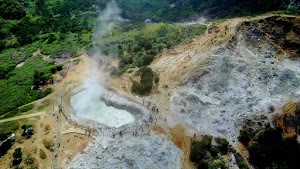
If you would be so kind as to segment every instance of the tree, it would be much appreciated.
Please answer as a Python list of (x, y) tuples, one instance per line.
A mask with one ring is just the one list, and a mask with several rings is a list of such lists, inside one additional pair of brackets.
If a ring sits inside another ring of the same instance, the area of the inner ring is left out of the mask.
[(16, 148), (13, 154), (13, 161), (12, 162), (13, 166), (15, 166), (19, 165), (22, 161), (22, 153), (21, 148), (17, 148), (17, 150)]
[(3, 142), (1, 146), (0, 147), (0, 157), (6, 154), (9, 149), (11, 148), (14, 143), (14, 140), (12, 139), (7, 139), (8, 136), (12, 134), (10, 132), (5, 134), (1, 133), (0, 134), (0, 141), (1, 139), (0, 143), (1, 142), (5, 140), (7, 141)]
[(250, 136), (249, 132), (245, 130), (241, 130), (240, 133), (240, 134), (239, 138), (238, 138), (241, 143), (246, 146), (248, 146), (248, 144), (250, 140)]
[(228, 147), (229, 143), (225, 138), (221, 138), (219, 137), (215, 139), (217, 144), (218, 144), (218, 146), (220, 150), (223, 154), (226, 154), (228, 151)]

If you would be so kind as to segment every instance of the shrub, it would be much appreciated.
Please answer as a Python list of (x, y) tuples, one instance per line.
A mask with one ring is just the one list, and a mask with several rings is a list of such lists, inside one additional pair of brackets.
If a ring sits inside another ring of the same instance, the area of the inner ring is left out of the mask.
[(224, 138), (217, 137), (215, 140), (218, 145), (219, 148), (222, 153), (225, 154), (228, 152), (228, 148), (229, 142)]
[(44, 139), (43, 141), (43, 145), (48, 149), (50, 149), (50, 148), (55, 146), (54, 141), (52, 140), (48, 140)]
[(211, 138), (207, 136), (204, 136), (201, 141), (194, 141), (192, 142), (191, 151), (190, 158), (191, 156), (191, 161), (195, 164), (197, 168), (208, 168), (208, 163), (205, 161), (206, 155), (211, 149)]
[(246, 146), (248, 146), (248, 144), (250, 140), (250, 136), (249, 132), (245, 130), (241, 130), (240, 132), (240, 136), (238, 138), (241, 143)]
[[(14, 139), (10, 139), (6, 141), (1, 144), (0, 149), (0, 157), (1, 157), (6, 154), (9, 149), (11, 148), (14, 143)], [(0, 133), (0, 142), (6, 139), (11, 133), (3, 134)]]
[(218, 147), (212, 146), (210, 152), (213, 157), (217, 157), (219, 152), (220, 152), (220, 151)]
[(46, 132), (50, 130), (50, 125), (46, 125), (44, 128), (45, 133)]
[(22, 153), (21, 148), (17, 148), (17, 150), (16, 148), (13, 154), (13, 161), (12, 162), (13, 166), (15, 166), (19, 165), (22, 161)]
[(249, 169), (249, 168), (242, 156), (237, 152), (234, 153), (237, 164), (239, 168), (240, 169)]
[(42, 149), (40, 149), (39, 154), (41, 159), (46, 159), (47, 157), (46, 152)]
[(57, 65), (56, 68), (57, 71), (61, 71), (63, 69), (63, 65)]
[(23, 124), (21, 128), (25, 131), (23, 131), (22, 136), (27, 136), (27, 138), (31, 138), (31, 137), (34, 133), (34, 129), (30, 127), (32, 127), (32, 124), (24, 124), (24, 126)]
[(25, 130), (33, 126), (32, 124), (24, 124), (20, 127)]
[(210, 169), (226, 169), (226, 166), (224, 161), (222, 160), (218, 160), (214, 162), (209, 164), (208, 167)]
[(155, 75), (154, 80), (155, 84), (158, 84), (159, 80), (159, 76), (157, 75)]
[(35, 158), (31, 156), (29, 156), (25, 159), (24, 163), (28, 165), (33, 164), (35, 160)]
[(151, 68), (146, 67), (141, 67), (137, 73), (140, 75), (141, 78), (140, 83), (139, 83), (135, 81), (132, 82), (132, 86), (131, 90), (134, 94), (135, 93), (142, 95), (146, 95), (150, 93), (152, 89), (153, 84), (153, 80), (154, 74)]

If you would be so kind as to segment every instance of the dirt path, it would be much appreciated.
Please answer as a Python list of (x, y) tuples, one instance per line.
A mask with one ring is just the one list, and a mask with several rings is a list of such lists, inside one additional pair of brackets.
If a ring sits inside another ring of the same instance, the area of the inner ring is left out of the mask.
[(40, 111), (42, 112), (33, 113), (25, 115), (18, 116), (2, 120), (0, 120), (0, 123), (5, 123), (6, 122), (18, 120), (22, 119), (27, 118), (38, 116), (46, 114), (46, 112), (44, 111)]

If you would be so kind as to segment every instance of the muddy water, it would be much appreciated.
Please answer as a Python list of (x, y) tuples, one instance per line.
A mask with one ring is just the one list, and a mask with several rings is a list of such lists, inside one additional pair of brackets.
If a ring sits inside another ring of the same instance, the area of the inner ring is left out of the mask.
[(93, 120), (106, 125), (110, 127), (114, 127), (117, 128), (122, 126), (123, 125), (127, 124), (132, 123), (135, 121), (135, 117), (130, 112), (120, 109), (118, 109), (112, 106), (107, 106), (104, 101), (101, 100), (100, 97), (95, 98), (91, 97), (91, 99), (87, 100), (88, 99), (83, 99), (89, 93), (86, 89), (82, 91), (77, 93), (71, 97), (70, 101), (71, 105), (75, 110), (78, 117)]

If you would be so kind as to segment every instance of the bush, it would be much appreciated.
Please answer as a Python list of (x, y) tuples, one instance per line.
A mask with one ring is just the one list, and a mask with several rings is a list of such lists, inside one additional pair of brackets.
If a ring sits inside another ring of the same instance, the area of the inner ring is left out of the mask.
[(215, 140), (218, 145), (219, 148), (222, 153), (225, 154), (228, 152), (228, 148), (229, 142), (224, 138), (217, 137)]
[(44, 128), (44, 131), (47, 132), (50, 130), (50, 125), (46, 125)]
[(213, 157), (217, 157), (219, 152), (220, 152), (220, 149), (218, 147), (212, 146), (210, 152)]
[(24, 124), (20, 127), (25, 130), (33, 126), (32, 124)]
[(27, 138), (32, 138), (30, 137), (34, 134), (34, 130), (32, 128), (32, 124), (24, 124), (24, 126), (23, 124), (21, 128), (25, 131), (23, 131), (22, 136), (27, 136)]
[(248, 144), (250, 140), (250, 136), (249, 132), (245, 130), (241, 130), (240, 132), (240, 136), (238, 138), (241, 143), (246, 146), (248, 146)]
[(46, 159), (47, 157), (46, 152), (42, 149), (41, 148), (39, 154), (41, 159)]
[(234, 153), (237, 164), (239, 168), (240, 169), (249, 169), (249, 168), (242, 156), (237, 152)]
[(48, 140), (44, 139), (43, 141), (43, 145), (48, 149), (49, 149), (55, 146), (54, 141), (52, 140)]
[(57, 71), (61, 71), (63, 69), (63, 65), (57, 65), (56, 68)]
[(157, 75), (155, 75), (154, 80), (155, 84), (158, 84), (159, 82), (159, 76)]
[(216, 160), (215, 162), (209, 164), (208, 167), (210, 169), (226, 169), (226, 166), (224, 161), (219, 159), (220, 160)]
[(50, 71), (52, 74), (56, 73), (57, 71), (57, 67), (55, 66), (51, 66)]
[(19, 165), (22, 161), (22, 153), (21, 148), (17, 148), (17, 150), (16, 148), (13, 154), (13, 161), (12, 162), (13, 166), (15, 166)]
[[(10, 148), (11, 148), (14, 143), (14, 139), (8, 139), (7, 141), (3, 142), (1, 146), (0, 147), (0, 157), (4, 156)], [(8, 137), (9, 137), (11, 133), (1, 134), (0, 132), (0, 142), (4, 140)]]
[(300, 146), (298, 143), (296, 138), (287, 138), (285, 139), (281, 137), (282, 130), (278, 128), (274, 129), (275, 128), (268, 128), (263, 132), (261, 132), (256, 142), (252, 143), (247, 147), (249, 151), (250, 156), (250, 160), (253, 164), (259, 168), (267, 168), (273, 166), (277, 166), (277, 168), (293, 168), (298, 165), (298, 154), (300, 154)]
[(151, 68), (145, 67), (143, 67), (139, 69), (138, 74), (139, 74), (141, 78), (140, 83), (133, 81), (131, 91), (134, 93), (142, 95), (146, 95), (150, 93), (152, 89), (153, 84), (153, 80), (154, 74)]
[[(96, 44), (101, 48), (108, 53), (114, 53), (118, 54), (120, 59), (118, 72), (123, 73), (128, 69), (134, 67), (148, 66), (153, 60), (156, 54), (160, 52), (165, 48), (170, 48), (179, 44), (186, 40), (191, 39), (205, 32), (207, 26), (199, 25), (185, 26), (181, 26), (173, 24), (157, 23), (158, 24), (145, 25), (134, 27), (134, 29), (125, 29), (121, 27), (116, 29), (111, 35), (104, 38), (101, 44)], [(120, 25), (125, 27), (128, 25)]]
[(206, 136), (204, 136), (201, 141), (194, 141), (192, 142), (191, 151), (190, 157), (192, 162), (196, 165), (196, 167), (200, 169), (201, 168), (208, 168), (208, 164), (205, 158), (206, 158), (206, 154), (210, 151), (212, 146), (211, 145), (211, 141), (212, 141), (210, 137)]
[(28, 165), (30, 165), (34, 163), (35, 159), (34, 157), (30, 156), (29, 156), (25, 159), (24, 163)]
[(13, 158), (22, 158), (22, 153), (21, 148), (17, 148), (17, 150), (16, 148), (13, 154)]

